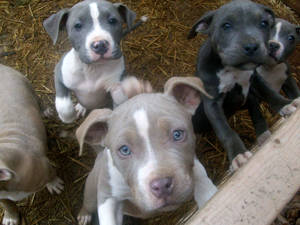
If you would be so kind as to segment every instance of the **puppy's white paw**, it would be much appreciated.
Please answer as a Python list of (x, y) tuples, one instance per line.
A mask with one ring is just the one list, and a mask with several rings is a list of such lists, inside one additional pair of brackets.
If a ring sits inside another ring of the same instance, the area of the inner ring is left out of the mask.
[(257, 139), (257, 143), (258, 145), (262, 145), (270, 136), (271, 138), (271, 132), (268, 130), (266, 131), (260, 135)]
[(92, 215), (89, 213), (83, 208), (80, 211), (80, 212), (77, 218), (78, 222), (79, 225), (86, 225), (90, 224), (90, 223), (92, 219)]
[(235, 171), (241, 167), (248, 162), (248, 161), (252, 156), (253, 155), (250, 151), (246, 151), (246, 152), (242, 154), (238, 154), (232, 161), (232, 163), (230, 167), (231, 172), (232, 171)]
[(19, 215), (17, 214), (14, 216), (10, 214), (6, 211), (5, 211), (2, 222), (3, 225), (18, 225), (19, 223)]
[(75, 107), (75, 109), (77, 113), (76, 114), (77, 118), (84, 117), (87, 111), (85, 107), (84, 107), (79, 103), (77, 103)]
[(299, 97), (295, 99), (291, 102), (291, 103), (283, 107), (279, 112), (280, 115), (284, 117), (290, 116), (292, 113), (296, 111), (296, 109), (300, 107), (300, 97)]
[(59, 194), (63, 191), (64, 187), (64, 182), (58, 177), (57, 177), (50, 182), (46, 184), (46, 186), (49, 192), (52, 194), (55, 192), (55, 193)]
[(75, 112), (73, 104), (71, 99), (68, 97), (60, 98), (62, 97), (56, 97), (55, 102), (56, 109), (59, 117), (64, 123), (72, 123), (76, 118), (76, 112)]

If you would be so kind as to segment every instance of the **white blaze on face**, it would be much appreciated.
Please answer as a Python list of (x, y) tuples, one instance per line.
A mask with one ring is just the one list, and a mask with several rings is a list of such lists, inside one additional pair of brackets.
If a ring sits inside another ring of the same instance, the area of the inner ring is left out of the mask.
[(282, 23), (280, 22), (276, 24), (276, 32), (274, 38), (274, 40), (279, 42), (279, 36), (281, 29)]
[(138, 169), (138, 187), (141, 193), (146, 193), (145, 198), (146, 202), (151, 202), (151, 195), (149, 187), (150, 180), (149, 178), (150, 174), (154, 171), (157, 165), (157, 162), (155, 154), (153, 150), (150, 142), (149, 131), (149, 122), (147, 114), (145, 110), (144, 109), (140, 109), (135, 112), (133, 116), (136, 124), (138, 135), (144, 140), (145, 146), (145, 152), (146, 156), (145, 157), (147, 160), (143, 166), (139, 168)]
[(89, 5), (90, 10), (90, 14), (93, 22), (93, 26), (92, 30), (88, 33), (86, 37), (85, 46), (88, 51), (88, 53), (92, 60), (96, 60), (100, 57), (90, 49), (91, 45), (91, 44), (96, 41), (104, 40), (108, 41), (109, 45), (109, 49), (107, 53), (105, 53), (105, 56), (111, 56), (114, 43), (111, 34), (102, 28), (99, 22), (99, 16), (100, 14), (97, 3), (94, 2)]
[(272, 40), (269, 40), (277, 43), (278, 43), (280, 47), (279, 48), (276, 52), (276, 57), (279, 58), (283, 52), (284, 50), (284, 46), (281, 41), (280, 38), (280, 33), (282, 26), (282, 22), (279, 22), (275, 25), (276, 31), (275, 35)]

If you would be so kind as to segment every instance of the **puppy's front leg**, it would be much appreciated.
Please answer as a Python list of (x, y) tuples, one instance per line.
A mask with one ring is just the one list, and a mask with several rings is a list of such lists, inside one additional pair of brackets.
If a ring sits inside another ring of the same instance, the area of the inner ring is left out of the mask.
[[(116, 200), (117, 199), (112, 198), (108, 198), (102, 203), (98, 205), (98, 214), (99, 220), (101, 225), (122, 225), (123, 210), (122, 209), (121, 203)], [(122, 215), (119, 214), (121, 213)]]
[(193, 169), (195, 182), (194, 197), (199, 209), (217, 192), (217, 188), (212, 182), (210, 178), (208, 177), (204, 167), (203, 166), (196, 157), (194, 160), (194, 165)]
[(1, 199), (0, 202), (0, 204), (4, 209), (5, 210), (3, 219), (2, 224), (5, 225), (18, 225), (19, 223), (19, 215), (18, 210), (16, 205), (13, 201), (6, 199)]
[(294, 98), (300, 97), (300, 90), (295, 79), (291, 76), (290, 75), (284, 83), (282, 87), (282, 89), (287, 96), (287, 97), (291, 99), (296, 99)]
[(76, 118), (76, 113), (71, 97), (71, 93), (69, 89), (65, 86), (62, 80), (62, 74), (59, 68), (56, 68), (55, 73), (55, 87), (56, 93), (55, 104), (58, 115), (61, 120), (65, 123), (69, 123), (73, 122)]
[(295, 109), (300, 106), (300, 99), (298, 98), (293, 101), (283, 97), (269, 86), (262, 77), (255, 73), (252, 77), (251, 84), (255, 90), (259, 95), (259, 97), (270, 105), (272, 109), (279, 113), (282, 116), (288, 116), (297, 110)]
[(257, 143), (260, 145), (264, 143), (266, 139), (267, 139), (271, 136), (271, 132), (269, 131), (267, 123), (261, 112), (259, 102), (258, 100), (252, 92), (250, 91), (247, 98), (246, 104), (245, 104), (247, 108), (252, 121), (254, 126), (257, 140)]
[(221, 143), (227, 152), (229, 160), (231, 164), (231, 168), (235, 170), (237, 169), (247, 162), (250, 157), (253, 156), (251, 152), (247, 150), (239, 136), (231, 128), (228, 123), (222, 107), (224, 97), (222, 96), (212, 99), (202, 96), (203, 98), (204, 109), (205, 113), (209, 120), (215, 132)]

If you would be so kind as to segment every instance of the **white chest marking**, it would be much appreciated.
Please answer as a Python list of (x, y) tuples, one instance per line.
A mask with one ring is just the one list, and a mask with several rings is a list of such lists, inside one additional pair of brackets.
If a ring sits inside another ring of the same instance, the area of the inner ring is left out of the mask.
[(225, 67), (224, 69), (217, 73), (220, 82), (218, 87), (219, 93), (226, 93), (233, 89), (235, 85), (235, 84), (239, 84), (242, 88), (242, 94), (243, 92), (244, 97), (247, 97), (250, 85), (250, 79), (254, 71), (250, 70), (246, 71), (237, 69), (232, 67)]
[(143, 138), (146, 146), (146, 159), (147, 159), (145, 163), (142, 167), (138, 168), (138, 179), (137, 177), (139, 191), (144, 194), (146, 200), (144, 201), (149, 202), (150, 202), (152, 197), (149, 188), (150, 179), (149, 181), (150, 174), (156, 169), (157, 165), (157, 160), (154, 152), (151, 145), (149, 135), (149, 122), (147, 114), (145, 110), (143, 109), (139, 109), (134, 113), (133, 117), (134, 117), (139, 136)]
[(0, 199), (8, 199), (14, 201), (18, 201), (22, 200), (32, 194), (31, 192), (14, 192), (0, 191)]
[(120, 200), (124, 200), (130, 194), (130, 190), (128, 185), (125, 180), (123, 176), (119, 171), (114, 165), (110, 150), (109, 149), (105, 149), (106, 153), (107, 153), (108, 161), (109, 176), (110, 178), (109, 183), (111, 187), (112, 196), (117, 199)]
[(283, 84), (287, 78), (287, 67), (285, 63), (281, 63), (271, 68), (268, 67), (262, 66), (261, 66), (257, 68), (257, 71), (272, 88), (278, 92), (281, 90)]
[(117, 201), (116, 203), (115, 199), (109, 198), (102, 204), (98, 206), (98, 215), (99, 221), (101, 225), (119, 225), (121, 224), (117, 224), (116, 217), (117, 219), (116, 213), (117, 205)]
[(106, 88), (110, 87), (113, 83), (119, 82), (121, 76), (125, 68), (124, 61), (124, 56), (116, 60), (110, 60), (102, 64), (94, 64), (88, 65), (81, 62), (77, 53), (73, 48), (66, 55), (63, 60), (62, 65), (62, 80), (65, 86), (71, 90), (89, 91), (97, 89), (100, 85), (102, 88)]
[(195, 182), (194, 197), (196, 201), (199, 208), (200, 208), (217, 192), (217, 188), (216, 187), (212, 182), (210, 178), (208, 177), (204, 167), (203, 166), (196, 157), (194, 160), (194, 166), (193, 170)]

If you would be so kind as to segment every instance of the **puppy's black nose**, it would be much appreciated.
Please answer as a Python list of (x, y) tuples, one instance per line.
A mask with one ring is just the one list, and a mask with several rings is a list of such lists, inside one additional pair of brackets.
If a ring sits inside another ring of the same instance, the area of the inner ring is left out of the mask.
[(271, 52), (275, 52), (280, 48), (280, 44), (274, 41), (270, 41), (269, 44), (269, 48)]
[(97, 41), (92, 43), (91, 46), (92, 51), (93, 51), (97, 54), (104, 55), (108, 50), (109, 42), (105, 40), (101, 40), (103, 41)]
[(165, 178), (161, 178), (155, 179), (150, 182), (150, 186), (152, 194), (156, 197), (159, 198), (164, 198), (170, 195), (172, 195), (171, 194), (173, 190), (173, 180), (171, 177), (167, 177)]
[(245, 45), (244, 46), (244, 50), (246, 55), (249, 56), (253, 56), (259, 48), (259, 45), (255, 43), (250, 43)]

